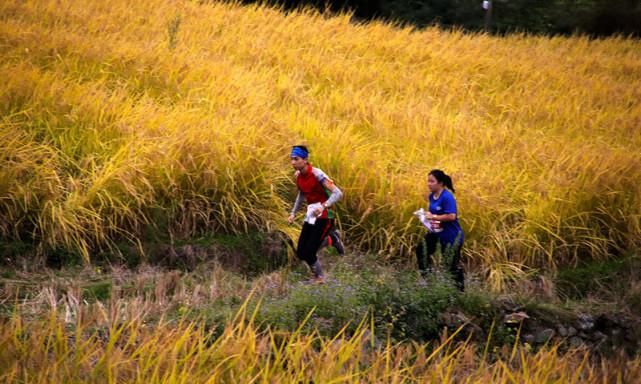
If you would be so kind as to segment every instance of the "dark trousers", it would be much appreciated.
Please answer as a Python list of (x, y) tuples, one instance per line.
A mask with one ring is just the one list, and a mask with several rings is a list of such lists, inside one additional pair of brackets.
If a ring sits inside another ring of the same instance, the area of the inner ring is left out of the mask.
[(322, 219), (318, 218), (314, 225), (304, 222), (298, 242), (297, 251), (297, 257), (311, 266), (317, 261), (317, 253), (322, 242), (333, 226), (333, 219)]
[(432, 270), (433, 260), (433, 256), (436, 251), (439, 244), (447, 267), (453, 278), (457, 288), (462, 291), (464, 290), (464, 272), (461, 264), (460, 266), (462, 242), (458, 240), (452, 243), (441, 242), (438, 236), (433, 233), (428, 233), (416, 248), (416, 252), (418, 267), (422, 275), (426, 276), (428, 272)]

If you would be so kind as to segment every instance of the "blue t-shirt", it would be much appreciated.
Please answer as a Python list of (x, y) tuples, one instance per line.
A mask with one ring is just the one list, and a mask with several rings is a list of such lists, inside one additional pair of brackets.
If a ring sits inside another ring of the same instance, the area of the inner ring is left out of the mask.
[(429, 200), (429, 209), (430, 213), (438, 215), (449, 214), (453, 213), (457, 215), (457, 220), (446, 222), (441, 221), (441, 225), (442, 231), (435, 233), (437, 234), (442, 244), (452, 244), (458, 240), (458, 244), (462, 244), (464, 235), (459, 223), (458, 220), (456, 201), (453, 194), (445, 188), (441, 193), (438, 199), (434, 199), (433, 193), (430, 193)]

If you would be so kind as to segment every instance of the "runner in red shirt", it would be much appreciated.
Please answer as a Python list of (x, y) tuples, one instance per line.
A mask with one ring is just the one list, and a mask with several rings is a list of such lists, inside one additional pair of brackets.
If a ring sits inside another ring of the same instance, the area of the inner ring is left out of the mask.
[(314, 167), (308, 162), (309, 152), (305, 146), (298, 145), (293, 147), (290, 155), (292, 167), (296, 170), (296, 184), (298, 188), (298, 194), (288, 220), (291, 224), (294, 220), (295, 215), (305, 199), (308, 205), (308, 212), (299, 239), (297, 249), (297, 256), (308, 264), (314, 276), (314, 282), (324, 283), (324, 276), (317, 253), (324, 240), (329, 236), (329, 243), (333, 242), (335, 247), (342, 253), (342, 245), (333, 230), (334, 214), (332, 207), (342, 198), (342, 192), (322, 170)]

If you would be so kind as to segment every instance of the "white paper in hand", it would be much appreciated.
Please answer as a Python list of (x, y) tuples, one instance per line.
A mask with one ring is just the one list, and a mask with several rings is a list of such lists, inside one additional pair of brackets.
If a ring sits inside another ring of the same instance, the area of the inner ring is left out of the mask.
[(307, 206), (307, 211), (305, 219), (305, 222), (307, 222), (310, 224), (314, 225), (316, 221), (317, 216), (316, 215), (316, 210), (323, 207), (321, 203), (314, 203)]
[(431, 222), (427, 219), (426, 214), (426, 210), (425, 212), (424, 208), (420, 208), (420, 209), (414, 212), (414, 214), (419, 220), (428, 230), (430, 232), (434, 232)]

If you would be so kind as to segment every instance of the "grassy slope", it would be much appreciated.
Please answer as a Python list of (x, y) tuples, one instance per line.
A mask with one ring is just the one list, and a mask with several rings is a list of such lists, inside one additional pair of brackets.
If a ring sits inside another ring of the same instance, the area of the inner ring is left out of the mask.
[[(190, 272), (144, 266), (134, 269), (99, 267), (70, 267), (59, 270), (22, 271), (18, 269), (0, 269), (0, 376), (2, 382), (129, 382), (204, 381), (255, 382), (256, 378), (270, 382), (294, 382), (310, 380), (317, 382), (458, 382), (529, 383), (556, 382), (565, 383), (633, 381), (641, 371), (641, 359), (617, 353), (633, 342), (616, 346), (614, 355), (596, 357), (585, 347), (568, 347), (568, 339), (558, 336), (549, 344), (516, 342), (518, 329), (506, 327), (501, 303), (513, 303), (533, 317), (526, 320), (523, 333), (542, 322), (542, 317), (558, 317), (550, 323), (567, 324), (557, 316), (575, 317), (572, 309), (550, 306), (549, 298), (537, 296), (535, 292), (498, 299), (473, 287), (463, 295), (437, 281), (425, 285), (416, 280), (415, 271), (377, 264), (373, 256), (351, 255), (344, 257), (325, 255), (331, 278), (325, 286), (303, 286), (304, 268), (287, 268), (258, 276), (252, 280), (224, 269), (217, 263), (203, 263)], [(250, 296), (247, 308), (243, 303)]]

